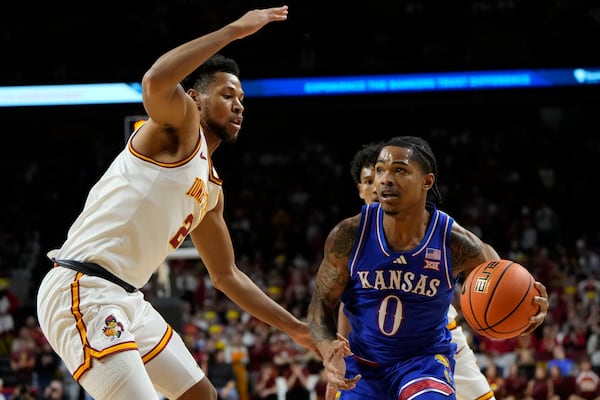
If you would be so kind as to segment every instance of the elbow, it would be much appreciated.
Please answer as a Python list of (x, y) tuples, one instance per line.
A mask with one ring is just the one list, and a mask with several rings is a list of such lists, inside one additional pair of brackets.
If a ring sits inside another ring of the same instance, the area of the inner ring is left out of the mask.
[(169, 78), (164, 74), (157, 70), (151, 68), (146, 71), (142, 78), (141, 84), (142, 88), (142, 93), (146, 96), (155, 96), (162, 93), (166, 94), (174, 90), (177, 86), (177, 81), (173, 84)]
[(218, 290), (222, 291), (223, 284), (223, 280), (224, 280), (221, 276), (215, 275), (211, 275), (210, 278), (211, 283), (214, 288)]
[(158, 91), (160, 86), (160, 80), (156, 73), (151, 69), (143, 75), (141, 84), (142, 86), (142, 92), (145, 94), (149, 94)]
[(232, 274), (230, 273), (218, 273), (214, 274), (210, 274), (210, 280), (213, 287), (218, 290), (222, 292), (225, 292), (226, 287), (229, 287), (228, 282), (232, 282)]

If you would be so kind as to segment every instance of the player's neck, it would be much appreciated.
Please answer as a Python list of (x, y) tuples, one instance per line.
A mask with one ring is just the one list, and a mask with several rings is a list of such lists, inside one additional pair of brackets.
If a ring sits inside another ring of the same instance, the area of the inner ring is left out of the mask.
[(209, 127), (201, 122), (200, 127), (204, 135), (209, 153), (211, 156), (213, 153), (219, 146), (222, 141), (217, 135), (215, 135)]
[(429, 223), (430, 212), (424, 208), (423, 213), (399, 213), (393, 216), (385, 216), (383, 225), (386, 239), (388, 246), (395, 251), (405, 251), (410, 250), (418, 246), (424, 237)]

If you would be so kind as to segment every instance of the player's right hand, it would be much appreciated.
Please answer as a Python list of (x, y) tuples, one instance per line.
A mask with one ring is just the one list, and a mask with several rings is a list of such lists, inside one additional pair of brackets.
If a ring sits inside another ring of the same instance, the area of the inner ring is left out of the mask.
[(535, 296), (534, 300), (539, 306), (539, 313), (531, 317), (531, 324), (520, 336), (525, 336), (530, 334), (538, 327), (543, 323), (548, 311), (549, 307), (549, 303), (547, 290), (545, 286), (540, 282), (535, 282), (536, 287), (540, 293), (540, 296)]
[(288, 13), (288, 5), (283, 5), (285, 6), (262, 9), (257, 9), (246, 12), (242, 17), (227, 26), (236, 30), (236, 37), (239, 39), (243, 38), (256, 32), (269, 23), (275, 21), (283, 21), (287, 19)]

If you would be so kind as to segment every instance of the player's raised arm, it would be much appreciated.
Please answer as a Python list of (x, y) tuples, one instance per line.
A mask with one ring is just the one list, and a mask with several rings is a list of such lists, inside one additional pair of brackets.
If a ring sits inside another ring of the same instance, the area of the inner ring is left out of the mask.
[(186, 93), (179, 84), (199, 66), (229, 43), (255, 33), (270, 22), (287, 20), (288, 6), (271, 8), (252, 10), (247, 12), (240, 18), (217, 30), (180, 45), (160, 56), (143, 76), (142, 83), (143, 104), (147, 113), (153, 121), (159, 124), (168, 124), (176, 127), (182, 124), (188, 113), (195, 112), (195, 105), (187, 99)]
[[(90, 190), (81, 212), (69, 230), (65, 242), (49, 255), (53, 263), (40, 284), (37, 295), (37, 313), (41, 329), (74, 378), (95, 399), (131, 399), (158, 400), (157, 387), (166, 398), (182, 400), (217, 400), (217, 391), (180, 336), (139, 289), (145, 286), (160, 265), (191, 235), (216, 285), (231, 295), (232, 299), (263, 319), (286, 331), (300, 344), (316, 350), (307, 325), (264, 294), (234, 263), (234, 253), (223, 215), (222, 182), (212, 161), (212, 155), (221, 142), (235, 143), (243, 124), (244, 94), (236, 61), (216, 52), (229, 43), (254, 33), (270, 22), (287, 20), (287, 6), (250, 11), (224, 27), (176, 47), (157, 59), (142, 78), (143, 100), (149, 119), (131, 134), (126, 145)], [(66, 316), (57, 322), (56, 315)]]

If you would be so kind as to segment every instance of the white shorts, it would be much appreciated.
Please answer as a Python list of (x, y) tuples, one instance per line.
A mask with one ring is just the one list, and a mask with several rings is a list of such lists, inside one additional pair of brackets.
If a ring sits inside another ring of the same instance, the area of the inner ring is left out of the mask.
[[(119, 286), (102, 278), (85, 275), (62, 267), (56, 267), (49, 271), (42, 281), (38, 291), (37, 308), (40, 326), (55, 352), (60, 356), (75, 379), (97, 400), (108, 398), (126, 398), (127, 393), (141, 393), (139, 389), (132, 386), (145, 386), (146, 393), (152, 392), (157, 399), (156, 390), (170, 398), (177, 398), (205, 376), (181, 338), (150, 303), (145, 300), (141, 292), (129, 293)], [(151, 380), (153, 387), (148, 387)]]
[(461, 326), (457, 326), (451, 330), (452, 342), (457, 343), (457, 351), (455, 355), (455, 368), (454, 377), (457, 395), (457, 399), (479, 399), (483, 400), (494, 399), (494, 395), (486, 378), (479, 368), (476, 357), (474, 353), (468, 344), (467, 339), (463, 331)]

